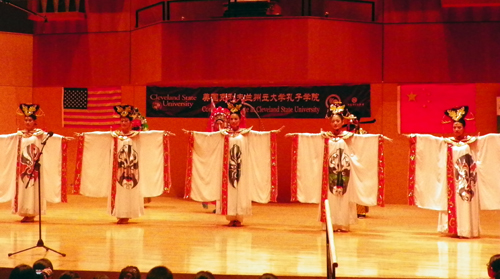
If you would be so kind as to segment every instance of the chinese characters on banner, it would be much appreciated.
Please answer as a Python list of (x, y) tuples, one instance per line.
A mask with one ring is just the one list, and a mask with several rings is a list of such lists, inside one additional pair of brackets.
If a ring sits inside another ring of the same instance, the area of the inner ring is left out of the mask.
[[(340, 86), (304, 87), (248, 87), (242, 88), (238, 87), (226, 88), (222, 87), (200, 88), (156, 87), (147, 87), (147, 117), (205, 118), (209, 116), (209, 110), (212, 99), (215, 103), (234, 99), (243, 100), (253, 106), (261, 118), (324, 118), (330, 104), (339, 101), (346, 105), (349, 111), (359, 117), (370, 117), (370, 85)], [(256, 117), (254, 113), (248, 112), (247, 117)]]

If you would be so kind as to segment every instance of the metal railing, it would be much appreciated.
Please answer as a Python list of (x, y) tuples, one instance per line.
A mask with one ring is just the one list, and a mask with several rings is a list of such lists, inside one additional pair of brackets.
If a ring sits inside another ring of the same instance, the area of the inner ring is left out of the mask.
[(336, 278), (336, 269), (338, 266), (335, 246), (334, 239), (334, 235), (331, 217), (329, 202), (328, 200), (325, 200), (325, 204), (326, 226), (326, 236), (327, 270), (327, 278), (330, 279)]
[(141, 12), (143, 12), (147, 10), (149, 10), (158, 6), (161, 6), (162, 14), (162, 19), (160, 20), (165, 21), (166, 19), (166, 17), (165, 2), (163, 1), (156, 3), (136, 10), (136, 22), (135, 27), (138, 28), (139, 26), (140, 16), (139, 16)]
[[(376, 17), (375, 8), (375, 3), (374, 1), (370, 1), (352, 0), (331, 0), (329, 1), (336, 2), (340, 2), (353, 3), (366, 5), (370, 5), (371, 7), (371, 21), (375, 21)], [(311, 1), (313, 0), (308, 0)]]
[[(148, 10), (161, 6), (161, 18), (159, 17), (150, 21), (153, 22), (176, 20), (176, 17), (172, 18), (172, 5), (181, 5), (198, 2), (202, 5), (206, 5), (207, 2), (218, 2), (222, 4), (226, 2), (227, 9), (230, 5), (238, 2), (238, 0), (173, 0), (171, 1), (162, 1), (136, 10), (136, 22), (135, 27), (138, 28), (141, 22), (141, 14)], [(281, 15), (288, 16), (327, 16), (326, 6), (321, 7), (313, 6), (312, 3), (315, 0), (295, 0), (301, 2), (301, 11), (292, 11)], [(370, 11), (366, 10), (364, 17), (368, 20), (375, 21), (376, 19), (375, 1), (349, 0), (329, 0), (325, 2), (336, 2), (351, 3), (354, 5), (370, 5)], [(222, 12), (221, 14), (216, 16), (207, 14), (208, 17), (194, 18), (195, 20), (217, 17), (223, 17)], [(351, 18), (335, 17), (338, 19), (344, 19), (351, 20)], [(193, 20), (187, 16), (186, 16), (186, 20)], [(349, 7), (349, 10), (354, 10)], [(361, 21), (365, 21), (363, 18)]]

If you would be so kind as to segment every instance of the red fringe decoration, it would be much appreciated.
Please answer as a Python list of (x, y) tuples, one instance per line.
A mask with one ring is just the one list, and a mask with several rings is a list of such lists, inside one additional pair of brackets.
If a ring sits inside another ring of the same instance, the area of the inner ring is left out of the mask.
[(16, 176), (15, 193), (12, 211), (13, 213), (17, 213), (18, 211), (18, 205), (19, 191), (18, 187), (20, 174), (21, 174), (21, 167), (20, 169), (21, 164), (21, 160), (20, 156), (21, 152), (20, 153), (21, 143), (22, 138), (20, 135), (18, 138), (17, 153), (16, 172)]
[(194, 145), (194, 135), (191, 131), (188, 135), (188, 148), (187, 161), (186, 174), (185, 189), (185, 193), (184, 198), (186, 199), (190, 197), (192, 186), (192, 169)]
[(227, 210), (228, 188), (228, 184), (229, 176), (228, 178), (229, 164), (229, 137), (227, 134), (224, 138), (223, 162), (222, 179), (222, 183), (221, 204), (221, 214), (223, 215), (227, 215)]
[(292, 138), (292, 155), (291, 153), (292, 160), (291, 165), (292, 163), (291, 169), (292, 167), (291, 180), (291, 202), (294, 202), (298, 200), (297, 193), (297, 171), (298, 157), (299, 139), (298, 135), (294, 135)]
[(386, 206), (385, 205), (384, 203), (385, 191), (384, 193), (385, 187), (385, 159), (383, 141), (384, 140), (380, 135), (378, 138), (378, 148), (379, 146), (378, 153), (378, 191), (377, 204), (382, 207)]
[(63, 137), (62, 140), (62, 146), (61, 144), (62, 152), (62, 156), (61, 173), (62, 177), (61, 178), (61, 202), (66, 203), (67, 203), (67, 139)]
[(113, 137), (113, 167), (112, 171), (111, 200), (111, 212), (112, 214), (115, 208), (116, 192), (117, 174), (118, 166), (117, 153), (118, 143), (118, 139), (117, 137)]
[(452, 144), (448, 144), (447, 149), (447, 171), (448, 193), (448, 233), (453, 234), (457, 234), (457, 229), (456, 210), (455, 203), (456, 205), (455, 196), (455, 185), (454, 172), (453, 155)]
[(326, 217), (325, 206), (324, 202), (328, 197), (328, 189), (329, 185), (328, 174), (329, 176), (328, 170), (328, 166), (329, 144), (329, 138), (325, 138), (324, 143), (323, 167), (322, 176), (321, 200), (320, 209), (321, 207), (321, 214), (320, 221), (324, 223), (326, 222)]
[(408, 191), (408, 201), (409, 205), (415, 205), (415, 198), (414, 194), (415, 188), (415, 183), (416, 161), (416, 149), (417, 139), (415, 136), (411, 136), (410, 139), (410, 151), (409, 160), (410, 158), (409, 165), (409, 170)]
[(169, 139), (168, 135), (164, 134), (163, 137), (164, 167), (164, 190), (168, 193), (170, 192), (171, 186), (170, 162), (170, 150)]
[(272, 132), (271, 133), (271, 185), (271, 202), (275, 202), (277, 201), (278, 189), (278, 179), (277, 158), (277, 134)]
[(79, 194), (80, 193), (81, 181), (82, 165), (84, 145), (84, 135), (82, 134), (78, 136), (77, 141), (77, 151), (76, 168), (75, 175), (74, 188), (74, 192)]

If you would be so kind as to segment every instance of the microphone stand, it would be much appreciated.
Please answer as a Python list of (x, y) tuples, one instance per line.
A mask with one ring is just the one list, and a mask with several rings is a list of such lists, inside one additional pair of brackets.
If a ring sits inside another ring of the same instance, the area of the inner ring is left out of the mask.
[[(26, 184), (25, 188), (27, 188), (32, 179), (34, 179), (34, 173), (38, 172), (38, 204), (39, 226), (39, 239), (36, 245), (32, 247), (21, 250), (13, 253), (9, 253), (7, 257), (26, 251), (39, 247), (46, 249), (46, 252), (50, 250), (64, 257), (67, 255), (65, 253), (59, 252), (44, 245), (44, 241), (42, 240), (41, 229), (42, 212), (41, 209), (41, 177), (40, 159), (43, 153), (43, 149), (45, 148), (46, 142), (50, 137), (49, 135), (45, 140), (42, 141), (42, 147), (39, 154), (36, 159), (34, 163), (34, 167), (29, 179)], [(18, 185), (15, 186), (18, 187)]]

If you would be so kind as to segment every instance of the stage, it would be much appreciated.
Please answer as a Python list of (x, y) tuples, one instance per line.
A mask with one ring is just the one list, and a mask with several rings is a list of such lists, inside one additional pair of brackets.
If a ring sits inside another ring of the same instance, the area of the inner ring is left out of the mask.
[[(11, 268), (22, 263), (32, 264), (37, 259), (47, 257), (52, 261), (56, 270), (117, 272), (127, 265), (136, 265), (143, 273), (158, 265), (164, 265), (170, 268), (178, 279), (206, 269), (221, 277), (239, 275), (256, 276), (268, 271), (282, 277), (326, 277), (326, 262), (325, 233), (317, 219), (318, 206), (311, 204), (288, 203), (254, 204), (252, 217), (245, 219), (242, 227), (226, 227), (227, 222), (223, 216), (212, 214), (213, 205), (209, 205), (209, 209), (203, 209), (200, 203), (171, 197), (153, 198), (152, 202), (146, 205), (145, 215), (125, 225), (116, 225), (116, 219), (106, 214), (106, 199), (89, 198), (70, 194), (68, 204), (48, 204), (47, 215), (42, 216), (42, 238), (46, 246), (68, 255), (63, 257), (51, 251), (46, 252), (44, 248), (37, 248), (8, 257), (8, 254), (36, 245), (38, 240), (38, 223), (20, 223), (20, 216), (10, 214), (10, 202), (0, 204), (0, 267)], [(487, 278), (486, 265), (491, 255), (500, 253), (500, 211), (481, 211), (482, 237), (477, 239), (461, 239), (447, 237), (436, 232), (438, 213), (404, 205), (388, 205), (384, 208), (371, 207), (367, 219), (359, 219), (349, 233), (335, 233), (335, 243), (338, 260), (337, 277), (378, 278)]]

